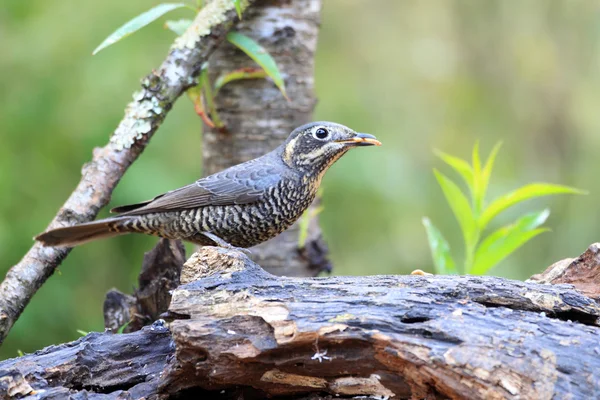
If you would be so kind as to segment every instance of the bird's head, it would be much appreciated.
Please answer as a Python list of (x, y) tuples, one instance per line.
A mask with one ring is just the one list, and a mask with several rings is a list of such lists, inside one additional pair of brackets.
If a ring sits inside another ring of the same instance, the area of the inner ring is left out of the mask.
[(299, 127), (294, 130), (283, 145), (282, 159), (291, 167), (299, 169), (306, 173), (313, 175), (321, 175), (336, 161), (349, 150), (355, 147), (363, 146), (382, 145), (372, 134), (358, 133), (347, 127), (333, 122), (314, 122)]

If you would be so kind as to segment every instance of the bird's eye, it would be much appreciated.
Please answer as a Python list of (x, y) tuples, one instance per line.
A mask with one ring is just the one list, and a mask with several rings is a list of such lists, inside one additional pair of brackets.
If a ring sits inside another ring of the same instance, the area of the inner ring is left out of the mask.
[(322, 140), (327, 139), (325, 138), (329, 137), (329, 132), (327, 129), (323, 128), (318, 128), (314, 133), (314, 135), (317, 139)]

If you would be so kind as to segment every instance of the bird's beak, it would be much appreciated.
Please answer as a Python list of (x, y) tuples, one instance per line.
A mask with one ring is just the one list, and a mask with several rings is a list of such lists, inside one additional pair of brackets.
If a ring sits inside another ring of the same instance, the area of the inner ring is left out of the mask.
[(369, 146), (373, 145), (380, 146), (381, 142), (375, 138), (375, 136), (369, 134), (363, 133), (357, 133), (356, 136), (349, 139), (338, 140), (335, 142), (339, 143), (352, 145), (359, 146)]

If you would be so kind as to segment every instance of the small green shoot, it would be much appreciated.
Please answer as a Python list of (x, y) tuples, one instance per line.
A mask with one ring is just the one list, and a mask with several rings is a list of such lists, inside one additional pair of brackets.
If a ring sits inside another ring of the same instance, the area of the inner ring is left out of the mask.
[(196, 12), (194, 8), (184, 3), (164, 3), (156, 6), (132, 19), (120, 27), (111, 34), (93, 51), (92, 55), (94, 55), (105, 48), (119, 41), (135, 32), (159, 18), (168, 12), (172, 11), (179, 8), (190, 8)]
[(132, 321), (129, 321), (127, 322), (118, 328), (117, 333), (119, 334), (123, 334), (125, 329), (128, 327), (131, 322)]
[(285, 88), (284, 82), (276, 63), (269, 53), (261, 46), (251, 38), (238, 32), (229, 32), (226, 37), (228, 41), (237, 47), (245, 53), (264, 69), (268, 76), (273, 80), (274, 84), (278, 87), (285, 98), (289, 101)]
[[(324, 206), (320, 205), (316, 207), (309, 207), (302, 215), (299, 221), (298, 246), (297, 244), (298, 249), (304, 248), (308, 235), (308, 231), (311, 221), (319, 215), (323, 210)], [(323, 187), (320, 187), (317, 192), (316, 197), (317, 204), (319, 203), (323, 193)]]
[(240, 20), (242, 19), (242, 13), (241, 4), (241, 0), (233, 0), (234, 5), (236, 10), (237, 15)]
[(310, 208), (305, 211), (301, 217), (299, 223), (298, 248), (301, 249), (305, 246), (308, 234), (308, 230), (310, 225), (310, 222), (322, 212), (324, 208), (323, 206), (319, 206), (315, 208)]
[(498, 214), (512, 206), (529, 199), (556, 194), (586, 194), (583, 191), (566, 186), (542, 183), (529, 184), (499, 197), (486, 206), (485, 199), (491, 173), (497, 154), (501, 146), (500, 142), (494, 147), (483, 167), (480, 160), (478, 143), (475, 143), (472, 155), (472, 165), (460, 158), (438, 151), (434, 153), (459, 174), (468, 187), (468, 194), (464, 193), (455, 182), (434, 168), (434, 174), (451, 209), (461, 228), (465, 250), (463, 267), (459, 271), (450, 253), (450, 246), (439, 230), (431, 222), (427, 217), (423, 220), (436, 272), (442, 274), (455, 274), (462, 273), (479, 275), (484, 274), (530, 240), (549, 229), (540, 227), (547, 219), (550, 214), (549, 209), (527, 214), (489, 234), (482, 241), (482, 235), (490, 223)]
[[(209, 81), (206, 66), (203, 66), (199, 79), (199, 85), (189, 89), (188, 94), (194, 105), (195, 110), (198, 114), (210, 128), (225, 128), (217, 113), (214, 98), (220, 89), (229, 82), (244, 79), (253, 79), (270, 77), (286, 99), (289, 101), (282, 76), (274, 60), (265, 49), (252, 39), (238, 32), (229, 32), (226, 37), (228, 41), (240, 49), (256, 62), (263, 69), (253, 68), (243, 68), (221, 75), (215, 83), (214, 90)], [(93, 51), (93, 55), (128, 36), (161, 17), (168, 12), (180, 8), (188, 8), (197, 13), (197, 9), (184, 3), (164, 3), (158, 5), (127, 22), (110, 35)], [(166, 20), (164, 27), (181, 36), (189, 27), (193, 21), (189, 19), (181, 19), (177, 20)], [(238, 18), (242, 19), (242, 0), (232, 0), (235, 7)], [(202, 8), (204, 2), (199, 0), (197, 3), (198, 9)], [(204, 107), (205, 102), (208, 113)]]
[(229, 83), (237, 80), (250, 79), (258, 79), (265, 78), (269, 75), (261, 68), (255, 68), (247, 67), (245, 68), (241, 68), (219, 76), (215, 82), (214, 87), (214, 96), (217, 95), (219, 90), (224, 86)]
[(82, 336), (85, 336), (89, 334), (90, 333), (85, 331), (78, 329), (75, 331)]
[(450, 249), (449, 245), (441, 233), (436, 227), (432, 225), (430, 220), (426, 217), (421, 220), (426, 230), (426, 231), (437, 273), (442, 274), (457, 274), (458, 272), (455, 263), (450, 254)]
[(17, 348), (17, 353), (18, 357), (22, 357), (24, 356), (24, 352), (22, 350), (18, 349)]

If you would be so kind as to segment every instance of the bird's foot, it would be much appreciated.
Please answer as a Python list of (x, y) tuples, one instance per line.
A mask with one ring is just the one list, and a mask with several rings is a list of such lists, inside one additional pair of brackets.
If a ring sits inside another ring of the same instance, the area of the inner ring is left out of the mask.
[(250, 250), (246, 248), (236, 247), (227, 242), (216, 235), (210, 232), (204, 231), (206, 232), (202, 232), (202, 234), (214, 242), (218, 246), (224, 248), (241, 252), (247, 255), (251, 255), (252, 254), (251, 250)]

